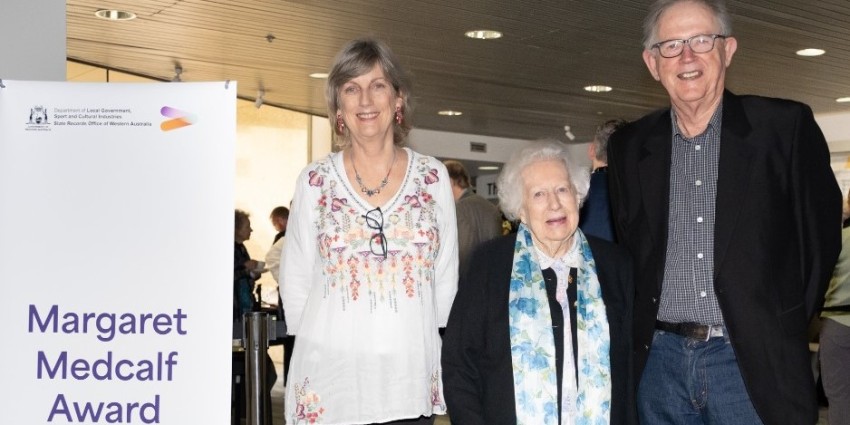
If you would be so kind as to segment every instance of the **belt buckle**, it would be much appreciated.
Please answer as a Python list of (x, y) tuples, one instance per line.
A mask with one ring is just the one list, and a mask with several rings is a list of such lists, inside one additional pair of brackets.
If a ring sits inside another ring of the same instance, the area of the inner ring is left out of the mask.
[(718, 325), (707, 325), (706, 328), (706, 335), (705, 339), (706, 343), (711, 337), (716, 336), (723, 336), (722, 326)]

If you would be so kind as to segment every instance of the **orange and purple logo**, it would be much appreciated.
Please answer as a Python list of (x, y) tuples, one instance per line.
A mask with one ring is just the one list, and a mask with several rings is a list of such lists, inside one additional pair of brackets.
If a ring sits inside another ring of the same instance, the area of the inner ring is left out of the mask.
[(197, 115), (171, 107), (165, 106), (161, 108), (161, 115), (164, 117), (172, 118), (171, 119), (163, 121), (160, 126), (162, 131), (169, 131), (194, 124), (197, 122)]

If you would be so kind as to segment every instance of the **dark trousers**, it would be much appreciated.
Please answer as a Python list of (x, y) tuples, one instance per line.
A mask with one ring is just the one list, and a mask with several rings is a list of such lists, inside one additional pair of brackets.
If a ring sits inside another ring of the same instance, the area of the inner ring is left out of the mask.
[(293, 351), (295, 343), (295, 336), (290, 336), (283, 337), (283, 346), (284, 354), (283, 363), (284, 385), (285, 387), (287, 384), (288, 374)]

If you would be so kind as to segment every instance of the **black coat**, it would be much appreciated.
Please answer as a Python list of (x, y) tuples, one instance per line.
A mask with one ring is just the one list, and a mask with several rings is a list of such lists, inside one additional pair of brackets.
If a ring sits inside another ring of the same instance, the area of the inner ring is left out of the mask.
[[(509, 289), (516, 233), (482, 244), (473, 254), (468, 272), (461, 279), (444, 335), (442, 357), (444, 391), (452, 424), (457, 425), (481, 425), (516, 424), (515, 398), (510, 347), (508, 309)], [(623, 249), (611, 243), (587, 236), (597, 267), (597, 271), (608, 318), (611, 343), (612, 404), (611, 409), (611, 425), (635, 424), (633, 388), (631, 369), (631, 321), (633, 297), (633, 288), (631, 260)], [(557, 358), (562, 358), (560, 346)]]
[[(841, 246), (841, 209), (842, 197), (835, 180), (825, 139), (807, 106), (797, 102), (753, 96), (737, 96), (728, 91), (724, 93), (715, 214), (714, 243), (714, 287), (741, 373), (754, 406), (765, 425), (812, 424), (817, 421), (818, 411), (807, 341), (807, 324), (821, 303)], [(609, 142), (609, 176), (612, 206), (619, 242), (629, 249), (636, 266), (636, 295), (634, 307), (635, 371), (639, 378), (645, 365), (655, 326), (667, 251), (672, 128), (669, 108), (649, 115), (615, 132)]]

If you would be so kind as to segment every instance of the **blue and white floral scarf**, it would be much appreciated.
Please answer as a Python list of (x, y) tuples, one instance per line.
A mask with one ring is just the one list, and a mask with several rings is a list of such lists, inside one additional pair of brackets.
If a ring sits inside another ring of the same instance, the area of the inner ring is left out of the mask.
[[(558, 425), (558, 400), (555, 344), (551, 317), (544, 279), (533, 246), (532, 234), (522, 223), (518, 230), (511, 275), (509, 302), (509, 323), (517, 421), (518, 425)], [(580, 263), (578, 270), (577, 294), (578, 390), (575, 424), (580, 425), (609, 424), (611, 388), (609, 348), (610, 338), (607, 317), (592, 253), (583, 233), (577, 229), (574, 236), (578, 239)]]

